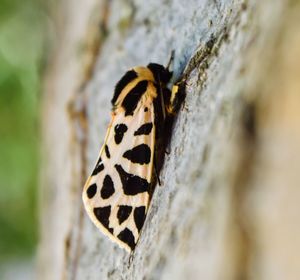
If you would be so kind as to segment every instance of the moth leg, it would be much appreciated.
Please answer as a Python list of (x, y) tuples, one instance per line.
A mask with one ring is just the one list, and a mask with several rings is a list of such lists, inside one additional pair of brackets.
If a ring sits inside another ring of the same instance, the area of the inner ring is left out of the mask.
[(181, 105), (185, 97), (185, 81), (182, 81), (175, 83), (172, 88), (169, 104), (166, 106), (166, 110), (169, 115), (175, 115), (178, 111), (180, 109), (180, 105)]
[(133, 260), (134, 256), (134, 250), (130, 252), (130, 255), (128, 261), (128, 268), (129, 268)]
[(167, 146), (165, 150), (165, 154), (169, 155), (170, 153), (170, 146)]
[(158, 174), (157, 167), (157, 161), (156, 156), (155, 154), (154, 165), (154, 169), (155, 175), (157, 179), (157, 181), (159, 185), (160, 186), (161, 186), (161, 182)]

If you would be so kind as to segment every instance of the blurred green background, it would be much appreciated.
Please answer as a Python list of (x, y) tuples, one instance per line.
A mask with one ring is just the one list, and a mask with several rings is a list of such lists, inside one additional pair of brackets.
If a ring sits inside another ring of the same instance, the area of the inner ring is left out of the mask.
[(37, 212), (37, 189), (39, 138), (39, 103), (41, 88), (41, 76), (44, 53), (44, 45), (45, 24), (46, 20), (44, 2), (37, 0), (28, 0), (24, 1), (14, 0), (0, 0), (0, 186), (1, 190), (0, 203), (0, 263), (6, 262), (16, 258), (31, 258), (34, 254), (37, 242), (38, 217)]

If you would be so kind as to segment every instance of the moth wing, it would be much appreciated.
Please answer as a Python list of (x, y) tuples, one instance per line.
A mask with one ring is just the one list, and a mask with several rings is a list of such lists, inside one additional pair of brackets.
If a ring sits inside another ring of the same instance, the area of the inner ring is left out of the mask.
[(113, 241), (123, 248), (129, 251), (133, 249), (138, 241), (139, 233), (143, 225), (149, 205), (154, 153), (155, 137), (154, 114), (154, 106), (149, 97), (145, 96), (140, 101), (133, 115), (125, 116), (124, 110), (117, 110), (115, 115), (112, 118), (107, 132), (104, 144), (101, 149), (97, 163), (94, 170), (84, 186), (83, 193), (83, 200), (87, 212), (94, 224), (106, 235)]

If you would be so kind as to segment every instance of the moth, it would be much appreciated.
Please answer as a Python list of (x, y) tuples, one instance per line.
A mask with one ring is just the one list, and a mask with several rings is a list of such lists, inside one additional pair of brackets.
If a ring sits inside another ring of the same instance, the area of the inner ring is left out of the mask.
[(129, 252), (133, 251), (136, 245), (145, 220), (154, 186), (159, 179), (157, 176), (156, 163), (159, 145), (163, 137), (165, 123), (168, 117), (175, 114), (178, 109), (183, 96), (179, 84), (175, 84), (171, 92), (167, 87), (173, 73), (168, 69), (173, 58), (173, 54), (167, 67), (152, 62), (145, 67), (135, 67), (127, 71), (116, 85), (112, 101), (112, 107), (111, 120), (109, 124), (104, 142), (94, 169), (84, 186), (82, 196), (85, 208), (90, 218), (97, 227), (114, 242)]

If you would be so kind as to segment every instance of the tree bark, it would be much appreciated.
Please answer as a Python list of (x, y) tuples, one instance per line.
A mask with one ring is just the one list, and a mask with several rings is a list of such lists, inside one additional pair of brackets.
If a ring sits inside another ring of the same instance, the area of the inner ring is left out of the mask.
[[(300, 267), (298, 263), (300, 248), (300, 187), (300, 92), (300, 66), (299, 1), (264, 0), (180, 1), (98, 0), (61, 2), (61, 16), (56, 19), (57, 40), (45, 78), (42, 121), (43, 151), (43, 166), (41, 174), (41, 237), (39, 249), (39, 279), (264, 279), (300, 279)], [(137, 65), (146, 65), (150, 62), (166, 64), (172, 49), (175, 49), (174, 81), (184, 72), (187, 76), (186, 99), (175, 121), (171, 137), (170, 149), (159, 176), (163, 185), (156, 187), (138, 245), (130, 263), (129, 254), (108, 240), (91, 222), (84, 211), (81, 199), (83, 185), (93, 166), (104, 138), (110, 115), (110, 102), (115, 84), (127, 69)]]

